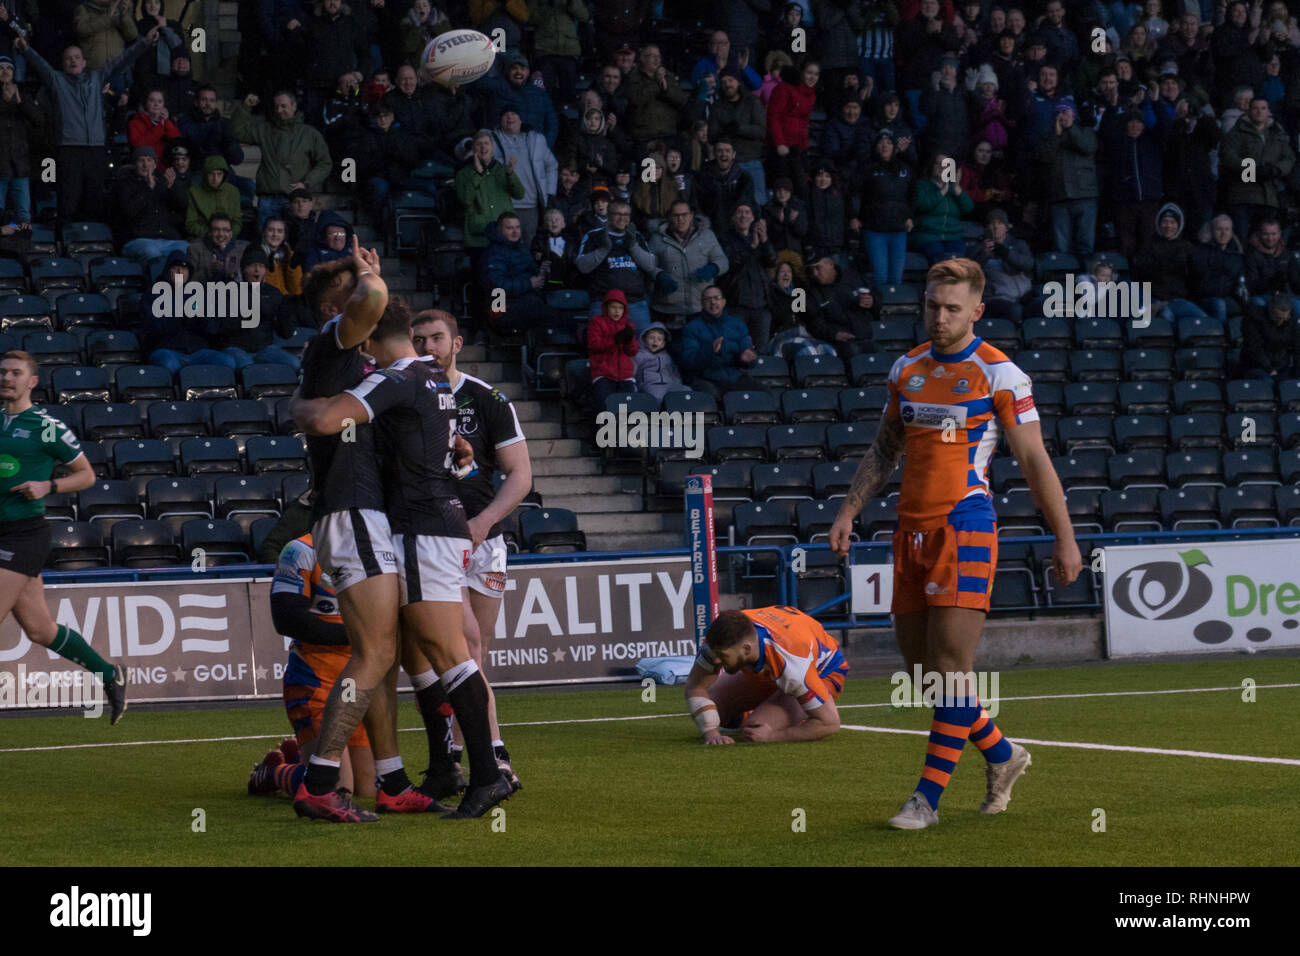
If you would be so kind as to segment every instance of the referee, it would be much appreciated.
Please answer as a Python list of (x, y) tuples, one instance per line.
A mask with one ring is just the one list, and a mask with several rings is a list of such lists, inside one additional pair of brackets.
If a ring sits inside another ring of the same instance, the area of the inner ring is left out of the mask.
[[(0, 621), (12, 613), (31, 640), (101, 677), (110, 707), (110, 723), (116, 724), (126, 709), (126, 670), (98, 655), (78, 632), (52, 621), (39, 575), (51, 548), (51, 535), (44, 514), (44, 498), (52, 493), (81, 491), (95, 483), (95, 475), (74, 434), (63, 423), (33, 406), (30, 394), (39, 382), (37, 362), (28, 352), (8, 350), (0, 361), (0, 400), (6, 408), (0, 434)], [(56, 464), (68, 465), (71, 475), (57, 479), (50, 478)]]

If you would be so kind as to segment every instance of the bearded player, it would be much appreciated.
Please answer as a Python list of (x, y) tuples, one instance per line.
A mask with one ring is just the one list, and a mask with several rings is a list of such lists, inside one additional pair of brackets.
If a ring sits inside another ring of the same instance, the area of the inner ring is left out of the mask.
[(889, 823), (896, 829), (922, 829), (938, 822), (937, 806), (969, 736), (986, 758), (987, 794), (979, 812), (991, 815), (1005, 810), (1014, 784), (1031, 762), (1028, 750), (1005, 739), (980, 705), (973, 682), (974, 661), (989, 604), (997, 555), (996, 519), (986, 473), (1002, 432), (1056, 538), (1052, 557), (1056, 575), (1063, 586), (1074, 582), (1082, 568), (1061, 485), (1044, 446), (1028, 376), (1001, 352), (976, 336), (973, 325), (983, 312), (984, 273), (975, 261), (958, 258), (939, 263), (929, 269), (925, 294), (925, 323), (930, 340), (899, 358), (890, 371), (888, 402), (874, 443), (862, 460), (830, 532), (830, 545), (840, 556), (848, 556), (853, 521), (865, 505), (883, 489), (904, 452), (906, 456), (893, 543), (894, 569), (893, 614), (897, 639), (909, 673), (917, 666), (944, 676), (944, 694), (933, 720), (922, 774), (915, 791)]
[(722, 612), (710, 625), (685, 685), (688, 707), (706, 745), (731, 744), (734, 738), (723, 735), (722, 728), (738, 728), (738, 738), (745, 742), (812, 741), (831, 735), (841, 726), (835, 702), (842, 691), (848, 667), (838, 644), (812, 617), (792, 607), (773, 607)]

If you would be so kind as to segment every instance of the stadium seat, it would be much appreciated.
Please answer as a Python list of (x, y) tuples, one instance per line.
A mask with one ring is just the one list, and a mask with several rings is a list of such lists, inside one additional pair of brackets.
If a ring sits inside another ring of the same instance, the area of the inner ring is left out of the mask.
[(1124, 378), (1130, 381), (1170, 382), (1174, 376), (1174, 365), (1172, 352), (1167, 349), (1154, 347), (1136, 348), (1131, 347), (1123, 353), (1123, 370)]
[(1021, 327), (1021, 336), (1025, 349), (1032, 350), (1057, 349), (1069, 349), (1072, 344), (1072, 337), (1069, 323), (1064, 318), (1044, 317), (1026, 318)]
[(899, 316), (915, 317), (920, 315), (922, 304), (922, 290), (920, 286), (907, 283), (894, 285), (883, 285), (876, 290), (879, 304), (879, 313), (882, 317)]
[(915, 251), (909, 251), (905, 254), (903, 276), (905, 282), (912, 285), (924, 285), (926, 275), (929, 268), (929, 262), (925, 255)]
[(785, 359), (779, 356), (758, 355), (754, 363), (746, 372), (747, 376), (763, 388), (788, 388), (793, 384), (789, 366)]
[(1199, 412), (1222, 412), (1226, 410), (1223, 394), (1217, 382), (1202, 380), (1174, 382), (1172, 390), (1172, 394), (1174, 411), (1179, 414), (1189, 414)]
[(1265, 485), (1246, 485), (1218, 490), (1219, 520), (1226, 528), (1263, 528), (1280, 526), (1275, 496), (1272, 487)]
[(694, 463), (686, 460), (657, 460), (656, 465), (656, 475), (655, 482), (656, 494), (662, 498), (668, 499), (671, 510), (676, 510), (680, 505), (685, 489), (686, 478), (700, 469)]
[(437, 211), (438, 201), (436, 197), (422, 191), (414, 190), (404, 190), (392, 197), (391, 201), (393, 232), (395, 240), (395, 247), (398, 252), (414, 252), (420, 244), (421, 227), (428, 223), (434, 223), (438, 221)]
[(977, 321), (976, 332), (982, 339), (1005, 353), (1011, 353), (1021, 348), (1021, 341), (1017, 325), (1009, 319), (986, 316)]
[(1071, 377), (1076, 381), (1115, 382), (1121, 378), (1123, 363), (1122, 353), (1117, 350), (1090, 349), (1081, 351), (1076, 350), (1069, 353), (1069, 368)]
[(140, 519), (120, 521), (113, 526), (111, 533), (113, 561), (114, 565), (129, 568), (152, 568), (170, 566), (180, 563), (180, 554), (171, 529), (166, 523), (156, 520)]
[(1168, 416), (1172, 408), (1172, 396), (1170, 384), (1164, 382), (1148, 381), (1122, 381), (1118, 386), (1118, 399), (1121, 411), (1126, 415), (1156, 414)]
[(82, 418), (82, 429), (79, 434), (94, 441), (103, 441), (111, 439), (140, 439), (145, 437), (139, 411), (136, 406), (124, 403), (112, 404), (89, 404), (85, 406)]
[(86, 280), (81, 264), (74, 259), (58, 257), (43, 257), (30, 261), (29, 266), (30, 283), (33, 292), (39, 294), (55, 289), (68, 289), (82, 292), (86, 291)]
[(1103, 451), (1086, 449), (1075, 453), (1060, 455), (1053, 458), (1052, 462), (1064, 489), (1080, 487), (1103, 490), (1109, 489), (1106, 466), (1108, 454)]
[(1014, 361), (1033, 381), (1066, 382), (1068, 365), (1067, 354), (1064, 350), (1031, 350), (1025, 349), (1015, 354)]
[(1216, 449), (1202, 448), (1195, 448), (1186, 450), (1171, 452), (1165, 457), (1165, 470), (1170, 486), (1174, 488), (1199, 485), (1221, 487), (1226, 483), (1219, 453)]
[(1217, 380), (1223, 378), (1226, 365), (1226, 357), (1223, 349), (1200, 347), (1178, 348), (1174, 354), (1174, 363), (1179, 377), (1185, 380), (1194, 379), (1202, 379)]
[(218, 519), (193, 519), (184, 523), (181, 534), (183, 561), (194, 561), (199, 558), (198, 551), (203, 551), (202, 564), (208, 568), (225, 565), (246, 563), (251, 560), (244, 530), (234, 521)]
[(307, 345), (317, 334), (318, 329), (301, 326), (294, 329), (291, 335), (287, 337), (281, 337), (277, 336), (274, 340), (274, 344), (297, 357), (301, 356)]
[(702, 414), (705, 427), (711, 427), (722, 423), (722, 417), (715, 398), (710, 393), (696, 390), (688, 391), (671, 391), (664, 395), (663, 410), (671, 414)]
[[(739, 503), (733, 511), (733, 524), (737, 544), (750, 545), (777, 545), (795, 543), (799, 541), (795, 501), (778, 499), (770, 502)], [(765, 568), (769, 566), (766, 560), (760, 564)]]
[(882, 416), (883, 410), (888, 400), (888, 386), (872, 386), (864, 388), (849, 388), (840, 390), (838, 394), (838, 408), (840, 419), (846, 422), (878, 421)]
[(723, 403), (724, 414), (728, 423), (734, 425), (759, 424), (779, 424), (781, 420), (781, 413), (778, 401), (770, 392), (757, 390), (733, 391), (729, 392), (724, 396)]
[(184, 523), (195, 518), (213, 518), (211, 501), (204, 483), (194, 478), (184, 477), (164, 477), (151, 479), (146, 486), (145, 496), (148, 516), (167, 523), (175, 535), (179, 535)]
[(249, 530), (249, 535), (252, 559), (258, 562), (260, 552), (268, 534), (273, 530), (279, 521), (277, 517), (267, 517), (256, 518), (251, 524)]
[(796, 384), (802, 388), (806, 388), (823, 386), (837, 388), (847, 385), (847, 377), (843, 362), (837, 356), (816, 355), (798, 355), (793, 362), (793, 371)]
[(819, 423), (809, 423), (794, 425), (779, 425), (768, 427), (766, 434), (768, 451), (770, 460), (779, 462), (791, 459), (804, 459), (825, 460), (827, 456), (826, 449), (826, 425)]
[[(852, 462), (827, 462), (812, 464), (812, 478), (815, 497), (824, 499), (844, 497), (851, 485), (858, 464)], [(786, 467), (794, 463), (787, 463)]]
[(68, 427), (72, 432), (80, 438), (88, 437), (85, 432), (82, 413), (85, 406), (79, 404), (73, 405), (46, 404), (39, 407), (42, 412), (58, 420)]
[(863, 509), (858, 520), (863, 540), (871, 541), (890, 540), (896, 530), (898, 521), (897, 511), (895, 502), (888, 498), (876, 498), (869, 501)]
[(260, 400), (269, 397), (285, 397), (292, 396), (297, 387), (298, 377), (294, 369), (286, 365), (267, 363), (255, 363), (240, 370), (239, 376), (244, 395), (248, 399)]
[(1103, 529), (1100, 518), (1100, 496), (1105, 493), (1105, 489), (1076, 487), (1066, 491), (1065, 496), (1066, 506), (1075, 535), (1101, 533)]
[(733, 426), (725, 425), (710, 428), (706, 434), (706, 445), (709, 458), (715, 462), (723, 462), (735, 459), (749, 459), (763, 462), (766, 458), (766, 433), (761, 425), (741, 425)]
[(139, 342), (135, 334), (129, 331), (109, 330), (94, 330), (86, 340), (87, 355), (91, 363), (99, 366), (120, 365), (138, 367), (142, 357)]
[(112, 397), (112, 388), (108, 377), (104, 370), (94, 366), (54, 366), (49, 371), (52, 397), (59, 403), (90, 402), (110, 402)]
[(116, 369), (114, 374), (115, 380), (114, 390), (118, 402), (129, 402), (141, 400), (162, 400), (169, 401), (175, 397), (170, 372), (158, 366), (146, 365), (126, 365)]
[(1124, 324), (1127, 346), (1145, 349), (1174, 349), (1177, 345), (1177, 338), (1175, 324), (1168, 319), (1158, 316), (1152, 316), (1146, 325), (1140, 326), (1131, 321)]
[(1274, 489), (1274, 501), (1277, 515), (1280, 522), (1287, 526), (1294, 526), (1300, 523), (1300, 486), (1293, 485), (1280, 486)]
[(11, 258), (0, 258), (0, 297), (24, 293), (27, 289), (27, 279), (21, 262)]
[(113, 325), (115, 320), (115, 311), (109, 300), (103, 294), (76, 292), (59, 298), (56, 308), (60, 326), (66, 330), (82, 327), (103, 328)]
[(913, 332), (913, 325), (911, 317), (889, 317), (870, 323), (871, 341), (877, 349), (895, 354), (905, 352), (914, 346), (916, 342)]
[[(76, 507), (76, 492), (71, 492), (47, 494), (42, 500), (44, 505), (43, 517), (47, 522), (72, 521), (77, 520)], [(67, 474), (67, 468), (57, 467), (53, 474), (55, 478), (62, 477)]]
[(50, 523), (51, 549), (46, 559), (45, 568), (55, 571), (73, 571), (97, 569), (109, 566), (110, 558), (108, 549), (105, 545), (101, 529), (95, 525), (84, 521), (62, 521)]
[(810, 543), (829, 539), (829, 531), (839, 511), (839, 503), (811, 500), (804, 500), (796, 503), (796, 516), (799, 540)]
[(1067, 454), (1072, 454), (1080, 450), (1103, 449), (1112, 454), (1116, 449), (1112, 434), (1112, 423), (1110, 418), (1102, 415), (1088, 415), (1084, 416), (1062, 418), (1057, 423), (1058, 447)]
[(1220, 348), (1226, 345), (1224, 329), (1217, 319), (1209, 316), (1187, 316), (1178, 319), (1176, 326), (1178, 346)]
[[(1065, 385), (1063, 394), (1066, 413), (1071, 416), (1105, 415), (1113, 417), (1119, 410), (1118, 386), (1114, 383), (1093, 381), (1077, 381)], [(1040, 404), (1036, 397), (1036, 405)]]
[(1089, 318), (1076, 318), (1074, 329), (1074, 345), (1081, 349), (1122, 350), (1124, 345), (1122, 327), (1115, 320), (1107, 318)]
[(788, 461), (776, 463), (762, 463), (754, 465), (751, 475), (753, 499), (763, 501), (780, 498), (803, 499), (812, 499), (816, 493), (813, 481), (813, 474), (814, 463), (810, 461)]
[(836, 423), (827, 427), (826, 438), (828, 456), (833, 460), (856, 461), (864, 456), (873, 443), (878, 430), (876, 422), (859, 422), (857, 423)]
[(1029, 488), (1028, 483), (1017, 460), (1007, 456), (1000, 456), (993, 459), (989, 472), (990, 488), (995, 494), (1009, 494), (1017, 492), (1028, 492)]
[(1287, 412), (1278, 416), (1278, 432), (1280, 447), (1288, 449), (1294, 448), (1300, 445), (1300, 413), (1294, 412)]
[(156, 402), (149, 407), (148, 412), (149, 431), (152, 437), (171, 440), (175, 443), (181, 439), (199, 436), (206, 436), (208, 432), (208, 415), (206, 406), (201, 402), (184, 401), (182, 402)]
[(1300, 412), (1300, 380), (1295, 379), (1281, 380), (1277, 384), (1279, 412)]
[(237, 474), (242, 472), (239, 448), (234, 439), (223, 437), (195, 437), (183, 439), (180, 444), (181, 461), (183, 474), (191, 477), (202, 474), (232, 473)]
[(737, 503), (753, 501), (752, 472), (756, 466), (751, 460), (732, 460), (713, 465), (698, 465), (691, 470), (691, 474), (708, 474), (712, 479), (715, 527), (720, 531), (730, 523), (732, 511)]
[[(802, 571), (796, 572), (797, 584), (797, 608), (808, 614), (834, 601), (848, 590), (845, 582), (844, 567), (837, 555), (828, 551), (812, 551), (805, 553)], [(840, 616), (844, 613), (837, 608), (826, 608), (818, 612), (817, 616), (822, 619)], [(803, 504), (822, 504), (819, 502), (806, 502)]]
[[(1060, 583), (1056, 575), (1053, 560), (1053, 544), (1049, 542), (1037, 542), (1032, 545), (1033, 558), (1041, 570), (1042, 592), (1048, 607), (1089, 605), (1097, 604), (1097, 593), (1096, 580), (1089, 563), (1085, 561), (1082, 571), (1073, 583), (1067, 586)], [(1090, 552), (1087, 544), (1080, 540), (1079, 545), (1082, 554), (1086, 555)]]
[(52, 311), (46, 299), (39, 295), (25, 294), (16, 294), (0, 298), (0, 332), (18, 332), (42, 330), (52, 331), (54, 327)]
[(586, 551), (587, 547), (585, 534), (579, 530), (577, 517), (572, 511), (556, 508), (527, 509), (520, 516), (520, 528), (522, 543), (526, 550), (536, 553), (562, 553)]
[(283, 508), (287, 507), (289, 503), (298, 499), (310, 490), (311, 482), (310, 474), (304, 472), (292, 472), (288, 473), (273, 473), (269, 475), (273, 481), (280, 480), (279, 499)]
[(69, 222), (62, 227), (59, 234), (62, 246), (68, 256), (84, 255), (90, 253), (111, 254), (115, 249), (114, 239), (110, 227), (104, 223), (88, 221)]
[(780, 401), (782, 414), (785, 422), (792, 424), (807, 422), (838, 422), (838, 393), (831, 389), (789, 389), (782, 393)]
[[(101, 443), (83, 438), (80, 442), (81, 448), (97, 478), (105, 480), (111, 478), (111, 469), (109, 468), (106, 450)], [(81, 406), (60, 406), (64, 408), (78, 408)]]
[(1046, 533), (1043, 520), (1031, 495), (1021, 494), (995, 496), (994, 509), (998, 518), (997, 531), (998, 537), (1009, 536), (1042, 535)]
[(233, 520), (247, 532), (256, 518), (269, 516), (278, 517), (280, 513), (279, 498), (275, 487), (269, 478), (258, 476), (240, 476), (232, 475), (217, 478), (214, 493), (214, 509), (217, 517)]
[[(535, 390), (539, 392), (560, 392), (567, 363), (585, 354), (575, 326), (535, 328), (526, 330), (524, 348), (521, 354), (525, 371), (532, 376)], [(503, 328), (500, 322), (495, 322), (498, 329)]]
[(1058, 417), (1065, 414), (1065, 385), (1059, 382), (1033, 382), (1033, 395), (1034, 403), (1041, 416), (1049, 416)]
[(290, 412), (291, 398), (281, 398), (276, 401), (273, 418), (277, 434), (291, 436), (306, 435), (293, 419)]
[(78, 493), (77, 514), (81, 520), (103, 524), (103, 529), (109, 529), (118, 521), (144, 517), (144, 511), (130, 482), (122, 480), (99, 481)]
[(257, 475), (288, 471), (305, 471), (307, 467), (307, 454), (299, 438), (279, 435), (267, 436), (249, 436), (244, 447), (250, 473)]
[(1219, 518), (1218, 489), (1206, 486), (1188, 486), (1168, 489), (1159, 492), (1160, 511), (1162, 523), (1172, 531), (1218, 529), (1223, 526)]
[(1246, 379), (1228, 381), (1225, 390), (1227, 410), (1237, 412), (1259, 412), (1274, 413), (1277, 409), (1277, 401), (1274, 395), (1272, 380)]
[(997, 564), (990, 596), (991, 608), (999, 610), (1016, 611), (1033, 610), (1039, 606), (1037, 582), (1030, 562), (1031, 550), (1028, 543), (1008, 539), (998, 541)]
[(29, 332), (22, 337), (22, 349), (30, 353), (40, 366), (77, 366), (83, 363), (79, 341), (72, 335), (65, 332)]
[(1278, 460), (1278, 472), (1282, 483), (1286, 485), (1300, 484), (1300, 449), (1280, 449), (1277, 454)]
[(1159, 495), (1165, 488), (1151, 486), (1134, 486), (1123, 489), (1103, 492), (1099, 499), (1102, 521), (1106, 530), (1116, 533), (1134, 532), (1151, 530), (1160, 531), (1163, 527), (1159, 519)]
[(895, 358), (878, 352), (871, 352), (853, 356), (850, 362), (850, 377), (853, 385), (859, 387), (886, 385)]
[(30, 239), (34, 257), (52, 257), (57, 255), (58, 249), (57, 237), (53, 229), (47, 226), (43, 226), (32, 223)]
[(234, 371), (224, 366), (204, 364), (184, 366), (178, 373), (180, 398), (185, 401), (224, 399), (236, 399), (238, 395)]
[(1238, 448), (1256, 447), (1260, 445), (1272, 445), (1277, 439), (1277, 417), (1267, 412), (1232, 412), (1224, 416), (1224, 425), (1227, 442), (1231, 447)]
[(114, 469), (118, 478), (127, 480), (143, 475), (155, 476), (175, 474), (175, 463), (171, 447), (167, 442), (155, 439), (143, 439), (139, 440), (120, 440), (115, 442), (113, 448)]
[[(255, 435), (270, 435), (274, 433), (274, 429), (269, 412), (263, 403), (250, 399), (223, 399), (212, 403), (210, 408), (212, 435), (224, 436), (240, 440)], [(646, 396), (653, 402), (652, 396)]]
[(1151, 487), (1167, 487), (1164, 471), (1164, 451), (1152, 448), (1142, 448), (1136, 450), (1118, 453), (1110, 456), (1107, 461), (1107, 473), (1109, 482), (1113, 488)]
[(1156, 414), (1120, 416), (1114, 420), (1114, 430), (1116, 450), (1120, 452), (1127, 452), (1139, 449), (1157, 449), (1162, 452), (1169, 448), (1168, 422), (1167, 416)]
[(1055, 252), (1044, 252), (1035, 256), (1035, 272), (1039, 283), (1054, 282), (1065, 283), (1067, 274), (1072, 273), (1078, 274), (1082, 272), (1082, 266), (1078, 258), (1067, 253)]
[(1223, 416), (1215, 413), (1198, 413), (1172, 416), (1169, 420), (1171, 442), (1175, 448), (1184, 449), (1206, 447), (1217, 448), (1222, 444), (1223, 428)]

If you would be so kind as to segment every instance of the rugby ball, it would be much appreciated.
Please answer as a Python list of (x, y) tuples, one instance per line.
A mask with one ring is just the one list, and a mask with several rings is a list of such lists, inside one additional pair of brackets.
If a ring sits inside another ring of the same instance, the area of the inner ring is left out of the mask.
[(426, 46), (421, 57), (421, 71), (426, 78), (445, 86), (454, 87), (474, 82), (487, 74), (493, 66), (496, 53), (493, 41), (482, 33), (469, 29), (454, 29), (434, 37)]

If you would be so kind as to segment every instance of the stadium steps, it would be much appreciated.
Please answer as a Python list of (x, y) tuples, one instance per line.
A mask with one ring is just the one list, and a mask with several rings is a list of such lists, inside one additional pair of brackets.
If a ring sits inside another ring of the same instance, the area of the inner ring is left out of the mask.
[(557, 476), (573, 477), (600, 475), (600, 460), (592, 456), (582, 456), (580, 457), (555, 457), (535, 458), (531, 461), (532, 471), (535, 478)]
[[(682, 547), (682, 536), (680, 532), (605, 533), (597, 533), (585, 532), (589, 551), (656, 550)], [(580, 517), (579, 524), (583, 527), (583, 521)]]
[[(608, 497), (641, 496), (642, 481), (639, 476), (604, 475), (581, 476), (565, 475), (536, 477), (533, 485), (549, 506), (553, 498), (558, 502), (559, 497), (591, 496)], [(597, 511), (608, 510), (604, 508), (588, 509)]]
[(679, 513), (626, 513), (609, 511), (581, 514), (579, 518), (579, 528), (588, 534), (622, 534), (635, 535), (639, 539), (643, 534), (672, 533), (679, 539), (682, 532), (683, 515)]

